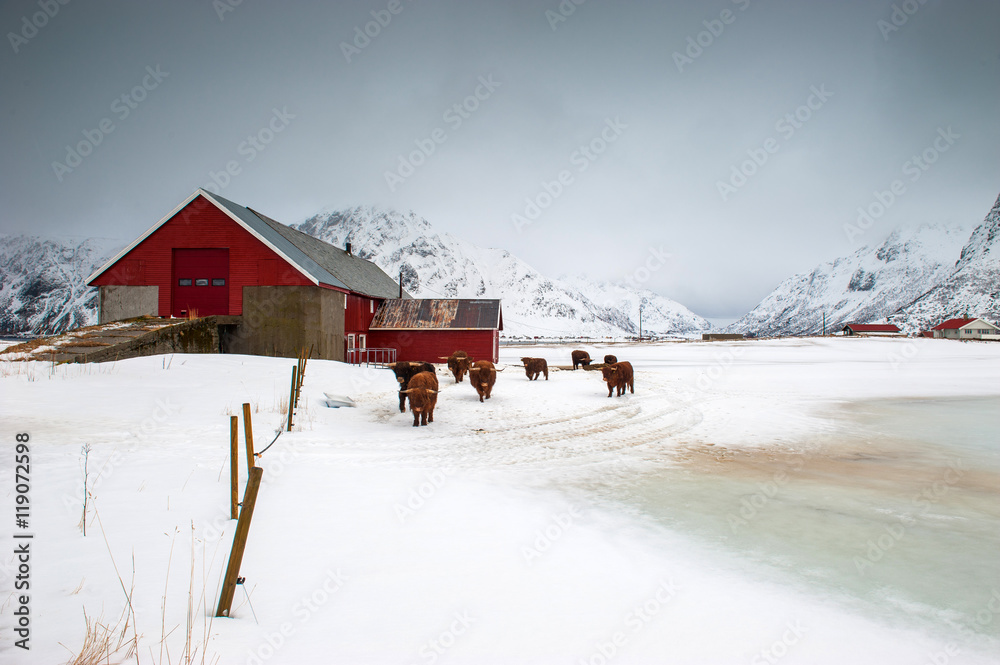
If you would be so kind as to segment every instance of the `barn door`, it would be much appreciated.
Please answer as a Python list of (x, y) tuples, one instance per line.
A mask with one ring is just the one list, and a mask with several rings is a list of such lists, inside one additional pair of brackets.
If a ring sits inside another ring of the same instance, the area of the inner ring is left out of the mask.
[(172, 285), (173, 289), (171, 314), (175, 317), (184, 317), (222, 315), (229, 315), (229, 248), (217, 249), (175, 249), (173, 255)]

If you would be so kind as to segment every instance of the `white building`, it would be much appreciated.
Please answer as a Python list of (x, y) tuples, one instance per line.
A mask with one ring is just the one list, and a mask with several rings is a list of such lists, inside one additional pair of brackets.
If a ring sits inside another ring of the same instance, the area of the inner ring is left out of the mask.
[(933, 336), (937, 338), (944, 338), (968, 340), (983, 339), (1000, 340), (1000, 328), (980, 318), (954, 318), (946, 321), (932, 328)]

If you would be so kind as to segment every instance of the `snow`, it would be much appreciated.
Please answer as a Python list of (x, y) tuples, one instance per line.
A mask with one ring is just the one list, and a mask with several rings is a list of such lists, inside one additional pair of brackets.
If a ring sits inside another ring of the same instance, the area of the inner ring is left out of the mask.
[[(314, 360), (308, 365), (295, 427), (259, 458), (264, 474), (231, 618), (212, 619), (236, 522), (229, 520), (229, 417), (251, 403), (256, 449), (261, 450), (281, 428), (292, 359), (178, 354), (94, 365), (0, 362), (0, 394), (6, 442), (22, 431), (31, 434), (32, 629), (30, 653), (0, 641), (0, 660), (6, 663), (62, 662), (80, 650), (85, 614), (116, 623), (131, 588), (143, 662), (179, 662), (189, 624), (197, 661), (228, 663), (396, 662), (525, 663), (765, 662), (781, 654), (781, 663), (922, 663), (953, 648), (946, 635), (863, 613), (843, 599), (767, 576), (740, 559), (601, 499), (593, 489), (679, 462), (677, 453), (703, 445), (752, 450), (780, 445), (802, 450), (817, 432), (836, 430), (830, 409), (852, 400), (977, 394), (1000, 395), (996, 371), (1000, 345), (940, 339), (810, 339), (585, 347), (595, 358), (611, 352), (636, 367), (636, 393), (610, 399), (598, 372), (552, 370), (550, 380), (529, 382), (517, 364), (521, 356), (545, 357), (551, 365), (569, 365), (569, 346), (503, 347), (495, 396), (482, 405), (468, 383), (456, 384), (443, 372), (434, 424), (413, 429), (411, 414), (400, 414), (391, 372)], [(0, 635), (12, 634), (12, 556), (0, 556)], [(4, 520), (14, 513), (13, 462), (9, 447), (1, 462)], [(999, 662), (982, 644), (961, 644), (961, 663)], [(84, 445), (89, 445), (87, 536), (81, 533)], [(356, 408), (326, 408), (326, 393), (352, 397)], [(240, 482), (247, 480), (241, 427)], [(9, 532), (2, 552), (14, 550)]]

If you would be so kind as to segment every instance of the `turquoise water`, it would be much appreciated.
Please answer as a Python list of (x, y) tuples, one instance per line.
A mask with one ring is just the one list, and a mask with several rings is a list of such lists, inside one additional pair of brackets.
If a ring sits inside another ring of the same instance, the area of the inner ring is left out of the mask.
[(691, 535), (763, 573), (852, 605), (895, 625), (907, 625), (951, 639), (1000, 639), (1000, 398), (875, 401), (849, 405), (830, 414), (840, 425), (837, 434), (783, 449), (749, 452), (731, 451), (720, 457), (714, 447), (691, 452), (680, 465), (641, 477), (611, 491), (615, 499), (675, 530)]

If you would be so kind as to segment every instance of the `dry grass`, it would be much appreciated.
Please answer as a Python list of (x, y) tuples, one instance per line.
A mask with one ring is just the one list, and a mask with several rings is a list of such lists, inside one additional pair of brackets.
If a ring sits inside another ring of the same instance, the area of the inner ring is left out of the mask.
[(90, 348), (101, 347), (105, 347), (110, 346), (110, 343), (95, 341), (91, 338), (84, 337), (63, 344), (59, 344), (58, 348), (61, 349), (88, 347)]
[[(133, 606), (135, 567), (133, 555), (132, 583), (126, 587), (113, 555), (98, 512), (95, 507), (95, 516), (102, 533), (114, 569), (126, 600), (122, 613), (115, 625), (88, 617), (84, 611), (86, 629), (83, 643), (79, 651), (71, 660), (67, 661), (67, 665), (106, 665), (123, 663), (133, 658), (139, 663), (139, 645), (142, 635), (137, 632), (135, 610)], [(159, 654), (155, 654), (153, 646), (149, 646), (150, 661), (162, 665), (191, 665), (195, 663), (214, 665), (220, 659), (217, 655), (209, 658), (204, 647), (208, 641), (214, 616), (208, 614), (207, 599), (204, 588), (196, 597), (195, 590), (195, 549), (194, 526), (192, 521), (191, 564), (183, 650), (176, 661), (172, 655), (166, 641), (179, 626), (168, 629), (166, 603), (170, 572), (175, 542), (172, 538), (164, 585), (164, 592), (161, 602), (161, 636), (158, 644)], [(195, 623), (200, 614), (203, 618), (203, 643), (195, 644)], [(203, 559), (202, 576), (208, 575)]]
[(0, 355), (24, 353), (30, 353), (42, 346), (47, 345), (51, 342), (53, 338), (37, 338), (8, 347), (2, 351), (0, 351)]
[(89, 618), (84, 610), (86, 630), (83, 644), (79, 653), (66, 665), (97, 665), (122, 662), (134, 656), (137, 648), (137, 637), (133, 634), (132, 638), (128, 636), (128, 622), (122, 627), (122, 619), (113, 627), (101, 621)]
[(37, 377), (36, 366), (20, 360), (4, 360), (0, 365), (0, 377), (5, 377), (25, 375), (29, 382), (33, 382)]

